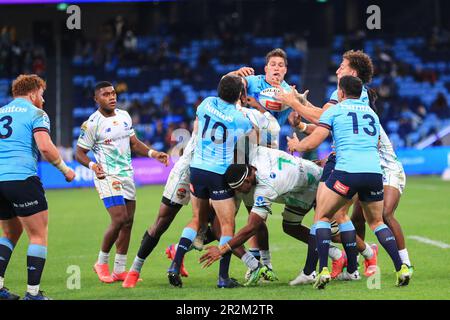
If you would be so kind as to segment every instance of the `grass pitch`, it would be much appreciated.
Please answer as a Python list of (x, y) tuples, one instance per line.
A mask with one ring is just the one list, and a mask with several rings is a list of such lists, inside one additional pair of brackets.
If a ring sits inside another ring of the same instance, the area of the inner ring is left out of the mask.
[[(201, 269), (198, 260), (201, 254), (197, 251), (192, 251), (186, 255), (185, 263), (190, 275), (185, 281), (182, 289), (170, 287), (165, 273), (170, 263), (163, 252), (168, 244), (177, 242), (183, 228), (191, 216), (191, 206), (184, 207), (147, 260), (141, 274), (142, 280), (135, 289), (122, 289), (121, 283), (107, 284), (100, 283), (92, 268), (98, 254), (103, 234), (109, 222), (109, 217), (94, 189), (77, 189), (73, 190), (48, 190), (47, 195), (50, 211), (48, 256), (41, 287), (53, 299), (180, 299), (218, 300), (229, 299), (255, 299), (266, 300), (285, 299), (290, 300), (347, 299), (450, 299), (450, 279), (449, 275), (450, 249), (446, 249), (407, 238), (407, 246), (415, 271), (409, 287), (399, 288), (394, 286), (395, 277), (392, 263), (384, 250), (380, 247), (379, 264), (381, 270), (380, 289), (369, 289), (365, 278), (357, 282), (331, 282), (325, 290), (318, 291), (309, 286), (290, 287), (287, 282), (296, 277), (306, 258), (307, 246), (284, 234), (281, 227), (281, 206), (275, 205), (274, 213), (268, 220), (273, 267), (280, 279), (278, 282), (262, 284), (256, 287), (225, 290), (216, 289), (218, 262), (207, 269)], [(450, 244), (450, 184), (437, 177), (409, 177), (405, 191), (396, 213), (406, 236), (418, 236)], [(163, 186), (146, 186), (138, 189), (137, 209), (128, 258), (129, 268), (138, 249), (143, 232), (155, 219), (163, 191)], [(6, 274), (5, 285), (12, 291), (23, 295), (26, 288), (26, 260), (27, 238), (24, 234), (14, 252)], [(242, 281), (246, 269), (241, 261), (232, 257), (230, 275)], [(241, 228), (246, 222), (247, 215), (242, 208), (237, 217), (237, 229)], [(80, 270), (80, 288), (72, 290), (74, 271)], [(366, 233), (368, 242), (373, 243), (377, 239), (367, 227)], [(305, 225), (311, 225), (313, 213), (309, 212), (304, 221)], [(110, 258), (111, 269), (115, 252), (113, 248)]]

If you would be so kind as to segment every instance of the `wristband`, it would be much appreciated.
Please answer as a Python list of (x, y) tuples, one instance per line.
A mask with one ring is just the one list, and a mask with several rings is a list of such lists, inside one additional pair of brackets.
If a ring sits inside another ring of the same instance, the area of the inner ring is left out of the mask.
[(93, 166), (97, 164), (96, 163), (92, 161), (90, 161), (88, 165), (89, 169), (93, 170)]
[(67, 173), (71, 170), (61, 158), (60, 158), (55, 161), (52, 162), (53, 165), (61, 172), (65, 175)]
[(151, 148), (148, 152), (148, 156), (149, 158), (153, 158), (153, 155), (156, 151), (152, 149)]

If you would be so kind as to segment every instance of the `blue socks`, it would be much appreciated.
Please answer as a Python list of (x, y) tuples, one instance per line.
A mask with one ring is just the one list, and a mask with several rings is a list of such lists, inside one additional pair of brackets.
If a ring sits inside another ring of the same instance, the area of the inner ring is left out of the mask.
[(328, 257), (329, 247), (331, 240), (331, 227), (329, 222), (318, 221), (316, 224), (316, 240), (319, 259), (319, 272), (321, 272), (324, 267), (328, 267)]
[(313, 224), (311, 227), (308, 242), (308, 247), (307, 256), (304, 268), (303, 269), (303, 273), (306, 275), (310, 275), (314, 270), (315, 272), (318, 260), (317, 248), (316, 235), (316, 224)]
[(347, 268), (347, 272), (352, 273), (357, 270), (357, 255), (358, 253), (356, 245), (356, 231), (351, 221), (346, 221), (348, 222), (343, 223), (338, 226), (339, 228), (341, 240), (342, 243), (347, 256), (348, 263)]
[(14, 245), (8, 238), (4, 237), (3, 237), (1, 238), (0, 239), (0, 277), (4, 278), (5, 273), (12, 254), (13, 248), (14, 250)]
[[(220, 279), (228, 279), (229, 277), (229, 268), (231, 257), (232, 252), (227, 252), (229, 253), (224, 254), (221, 259), (220, 262), (219, 275)], [(224, 245), (225, 244), (230, 240), (232, 239), (232, 236), (221, 236), (220, 241), (220, 245)]]
[(184, 228), (179, 242), (178, 245), (175, 257), (169, 269), (170, 270), (175, 272), (178, 273), (180, 272), (180, 268), (185, 254), (189, 249), (197, 234), (197, 232), (191, 228)]
[(27, 254), (28, 283), (29, 286), (35, 286), (39, 285), (46, 260), (47, 254), (47, 247), (45, 246), (34, 244), (29, 244)]
[(398, 252), (398, 249), (395, 238), (391, 230), (384, 224), (382, 224), (374, 230), (376, 236), (377, 236), (378, 240), (383, 247), (387, 252), (391, 258), (394, 264), (396, 271), (401, 270), (402, 262)]

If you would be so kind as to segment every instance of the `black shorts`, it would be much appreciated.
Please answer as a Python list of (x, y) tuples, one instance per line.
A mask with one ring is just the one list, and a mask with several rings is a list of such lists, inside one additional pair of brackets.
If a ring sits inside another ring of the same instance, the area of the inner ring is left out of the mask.
[(382, 174), (374, 173), (350, 173), (338, 170), (334, 170), (326, 182), (326, 186), (340, 195), (350, 200), (357, 193), (360, 201), (369, 202), (382, 201), (384, 195)]
[(331, 153), (328, 157), (327, 161), (323, 169), (323, 172), (321, 177), (320, 182), (326, 182), (329, 177), (333, 171), (335, 167), (336, 163), (336, 157), (335, 153)]
[(190, 167), (190, 176), (191, 186), (190, 184), (191, 193), (196, 197), (202, 199), (223, 200), (231, 198), (234, 196), (234, 192), (225, 181), (225, 176), (223, 175), (200, 169)]
[(19, 217), (26, 217), (48, 209), (47, 201), (45, 197), (45, 192), (38, 176), (32, 176), (25, 180), (5, 181), (0, 182), (0, 220), (8, 220), (18, 216)]

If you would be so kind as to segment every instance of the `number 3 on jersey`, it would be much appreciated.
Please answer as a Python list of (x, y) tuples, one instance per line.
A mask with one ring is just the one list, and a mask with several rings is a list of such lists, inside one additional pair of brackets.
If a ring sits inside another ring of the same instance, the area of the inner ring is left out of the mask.
[[(10, 137), (13, 131), (10, 125), (11, 125), (12, 121), (12, 117), (10, 116), (5, 116), (1, 118), (0, 119), (0, 139), (5, 139)], [(6, 128), (6, 132), (5, 134), (5, 130)]]
[[(372, 115), (368, 114), (364, 114), (362, 118), (364, 119), (368, 119), (370, 120), (368, 124), (372, 129), (372, 130), (367, 129), (369, 128), (363, 128), (364, 132), (369, 135), (372, 136), (376, 135), (377, 131), (375, 125), (375, 120)], [(358, 118), (356, 113), (354, 112), (350, 112), (346, 115), (352, 117), (353, 125), (353, 131), (354, 135), (359, 133), (358, 122)]]

